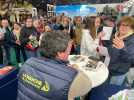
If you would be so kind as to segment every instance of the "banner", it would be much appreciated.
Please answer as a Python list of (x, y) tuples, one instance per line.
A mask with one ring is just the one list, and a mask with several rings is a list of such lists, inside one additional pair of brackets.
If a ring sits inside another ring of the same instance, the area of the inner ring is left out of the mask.
[(57, 15), (59, 15), (63, 13), (68, 16), (72, 17), (77, 16), (87, 16), (91, 14), (96, 14), (97, 12), (96, 8), (95, 7), (91, 7), (88, 5), (66, 5), (62, 6), (56, 6), (56, 10), (55, 8), (56, 11), (55, 11)]

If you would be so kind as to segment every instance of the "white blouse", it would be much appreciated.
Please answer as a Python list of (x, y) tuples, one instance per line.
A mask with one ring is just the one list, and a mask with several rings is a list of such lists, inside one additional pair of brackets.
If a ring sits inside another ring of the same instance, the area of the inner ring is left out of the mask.
[(81, 50), (80, 54), (83, 55), (88, 56), (92, 56), (98, 58), (99, 58), (99, 54), (97, 52), (97, 50), (96, 50), (99, 44), (99, 38), (97, 38), (94, 40), (90, 34), (90, 31), (85, 29), (83, 29), (82, 32), (83, 33), (82, 36), (81, 46)]

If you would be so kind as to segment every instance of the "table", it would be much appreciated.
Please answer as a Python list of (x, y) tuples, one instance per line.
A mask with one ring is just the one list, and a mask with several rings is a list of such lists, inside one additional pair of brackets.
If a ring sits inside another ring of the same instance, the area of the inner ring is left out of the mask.
[(88, 76), (92, 83), (92, 88), (96, 87), (102, 84), (107, 80), (109, 73), (108, 69), (103, 62), (100, 61), (96, 62), (94, 60), (94, 63), (96, 63), (96, 68), (86, 67), (84, 66), (88, 65), (86, 64), (90, 62), (90, 63), (93, 61), (86, 56), (80, 55), (69, 55), (69, 62), (71, 65), (75, 65), (74, 64), (78, 66), (78, 70), (82, 71)]

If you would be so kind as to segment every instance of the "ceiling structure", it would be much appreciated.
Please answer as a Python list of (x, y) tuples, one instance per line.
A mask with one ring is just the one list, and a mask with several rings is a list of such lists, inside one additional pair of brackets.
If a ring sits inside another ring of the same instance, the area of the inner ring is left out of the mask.
[[(83, 4), (90, 3), (94, 4), (99, 3), (97, 4), (108, 3), (120, 3), (124, 1), (128, 1), (126, 0), (57, 0), (56, 3), (57, 4)], [(48, 0), (50, 1), (52, 0)]]
[[(46, 7), (47, 9), (47, 4), (58, 5), (66, 5), (71, 4), (69, 5), (82, 4), (89, 4), (87, 3), (95, 4), (110, 3), (119, 3), (127, 0), (0, 0), (0, 4), (3, 4), (1, 5), (0, 5), (0, 9), (4, 9), (3, 10), (0, 10), (5, 12), (9, 11), (15, 3), (14, 4), (15, 1), (23, 5), (25, 1), (29, 2), (30, 3), (35, 7), (38, 9), (42, 9), (43, 11), (47, 11)], [(5, 11), (6, 9), (7, 11)]]
[(125, 1), (129, 1), (127, 0), (25, 0), (30, 2), (35, 6), (43, 7), (42, 6), (49, 3), (50, 4), (60, 5), (71, 4), (85, 4), (89, 3), (94, 4), (98, 4), (111, 3), (120, 3)]

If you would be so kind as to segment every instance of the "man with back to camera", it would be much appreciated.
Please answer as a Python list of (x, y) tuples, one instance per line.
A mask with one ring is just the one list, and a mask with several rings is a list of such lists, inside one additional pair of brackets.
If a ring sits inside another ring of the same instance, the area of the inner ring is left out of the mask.
[(40, 50), (42, 57), (40, 58), (32, 58), (26, 61), (22, 67), (19, 73), (18, 90), (18, 100), (74, 100), (74, 98), (78, 96), (82, 96), (86, 94), (91, 88), (91, 82), (87, 76), (82, 72), (79, 71), (75, 68), (68, 66), (67, 60), (69, 55), (72, 43), (67, 35), (59, 31), (57, 32), (53, 32), (45, 34), (42, 38), (40, 46)]

